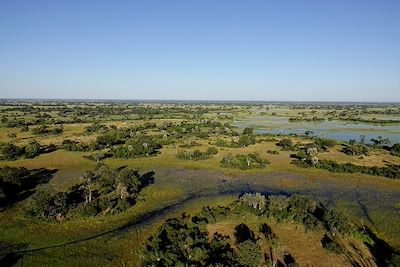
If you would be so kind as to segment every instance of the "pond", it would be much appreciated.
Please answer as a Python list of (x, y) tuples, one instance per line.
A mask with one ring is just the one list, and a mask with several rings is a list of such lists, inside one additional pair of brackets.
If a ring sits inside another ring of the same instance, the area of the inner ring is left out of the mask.
[(256, 115), (240, 119), (235, 119), (232, 125), (243, 130), (246, 127), (251, 127), (255, 128), (256, 133), (261, 134), (269, 133), (276, 134), (297, 134), (301, 135), (308, 131), (312, 131), (315, 136), (344, 141), (349, 141), (351, 138), (359, 142), (361, 134), (365, 136), (365, 141), (370, 143), (370, 139), (379, 137), (388, 138), (392, 144), (400, 142), (400, 125), (384, 125), (353, 122), (349, 122), (334, 120), (328, 120), (317, 122), (299, 121), (301, 122), (289, 122), (289, 117), (265, 116)]

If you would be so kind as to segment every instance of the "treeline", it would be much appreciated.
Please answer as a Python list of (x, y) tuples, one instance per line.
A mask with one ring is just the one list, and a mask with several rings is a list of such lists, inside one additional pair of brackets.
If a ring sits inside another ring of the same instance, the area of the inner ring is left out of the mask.
[(39, 144), (39, 142), (35, 140), (31, 140), (26, 146), (18, 146), (11, 143), (0, 144), (0, 160), (15, 160), (19, 158), (33, 158), (39, 155), (44, 153), (48, 153), (56, 150), (57, 148), (56, 146), (52, 144), (48, 145), (43, 145)]
[(287, 120), (290, 122), (297, 122), (301, 121), (314, 122), (320, 122), (325, 121), (325, 119), (320, 117), (315, 116), (311, 118), (305, 117), (291, 117)]
[(400, 179), (400, 165), (388, 165), (383, 167), (373, 166), (365, 166), (357, 165), (350, 163), (339, 163), (335, 161), (331, 160), (319, 160), (317, 163), (313, 164), (307, 161), (299, 159), (296, 159), (291, 162), (294, 164), (301, 167), (315, 167), (315, 168), (327, 170), (331, 172), (346, 173), (358, 173), (367, 174), (375, 176), (381, 176), (396, 179)]

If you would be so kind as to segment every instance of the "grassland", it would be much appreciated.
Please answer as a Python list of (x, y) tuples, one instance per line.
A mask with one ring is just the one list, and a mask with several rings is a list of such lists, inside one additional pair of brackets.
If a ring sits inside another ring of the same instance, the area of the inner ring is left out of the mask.
[[(214, 127), (201, 127), (202, 131), (214, 130), (206, 137), (199, 137), (193, 134), (176, 135), (160, 128), (165, 124), (180, 125), (184, 123), (208, 120), (229, 124), (238, 119), (244, 120), (257, 112), (264, 116), (291, 117), (303, 112), (310, 116), (324, 116), (335, 109), (337, 114), (342, 111), (341, 107), (317, 107), (284, 105), (214, 104), (166, 104), (162, 103), (116, 104), (116, 111), (111, 113), (94, 109), (104, 103), (60, 103), (52, 105), (40, 103), (27, 103), (37, 109), (31, 111), (20, 103), (17, 108), (6, 103), (1, 108), (3, 118), (28, 122), (47, 112), (52, 119), (62, 121), (63, 132), (59, 134), (33, 135), (31, 129), (45, 123), (49, 128), (58, 126), (47, 117), (38, 124), (29, 125), (29, 132), (21, 132), (20, 127), (7, 127), (7, 121), (3, 120), (0, 129), (0, 142), (24, 146), (35, 139), (43, 146), (53, 144), (59, 147), (66, 138), (86, 144), (94, 141), (103, 134), (98, 132), (88, 134), (85, 130), (94, 121), (109, 126), (113, 125), (119, 129), (139, 126), (148, 123), (153, 123), (158, 127), (145, 130), (140, 133), (150, 136), (167, 135), (172, 142), (163, 146), (159, 154), (149, 157), (123, 158), (109, 157), (101, 162), (115, 168), (125, 166), (145, 172), (155, 171), (155, 183), (141, 191), (141, 200), (133, 207), (120, 214), (107, 216), (85, 217), (65, 221), (61, 223), (33, 220), (23, 215), (30, 198), (5, 208), (0, 212), (0, 241), (3, 245), (2, 255), (15, 251), (27, 251), (15, 255), (15, 264), (30, 266), (56, 265), (65, 266), (78, 265), (84, 261), (91, 265), (111, 266), (134, 265), (138, 260), (138, 252), (143, 243), (165, 219), (186, 212), (198, 211), (204, 206), (217, 206), (231, 201), (243, 192), (254, 191), (291, 194), (298, 193), (311, 195), (326, 206), (340, 209), (360, 225), (368, 225), (383, 239), (395, 248), (400, 249), (400, 208), (400, 180), (361, 174), (334, 173), (314, 168), (300, 168), (291, 164), (293, 151), (282, 150), (275, 143), (286, 136), (256, 135), (256, 144), (238, 147), (217, 147), (219, 152), (208, 159), (195, 161), (178, 159), (176, 155), (181, 145), (197, 141), (198, 146), (186, 149), (204, 151), (218, 141), (235, 142), (240, 138), (241, 129), (231, 128), (240, 135), (225, 134), (216, 131)], [(53, 192), (67, 190), (72, 186), (82, 182), (85, 171), (93, 169), (97, 163), (83, 157), (93, 154), (93, 151), (76, 152), (59, 149), (33, 157), (0, 161), (0, 166), (24, 167), (30, 170), (44, 168), (57, 171), (49, 183), (38, 185), (35, 191), (46, 190)], [(341, 150), (344, 145), (339, 142), (336, 146), (318, 154), (318, 158), (365, 166), (384, 166), (388, 164), (400, 165), (400, 157), (392, 155), (384, 149), (376, 148), (368, 156), (360, 158), (344, 154)], [(225, 155), (257, 153), (270, 162), (266, 168), (245, 170), (221, 168), (220, 162)], [(375, 107), (355, 108), (349, 115), (359, 114), (366, 118), (374, 117), (381, 119), (397, 114), (398, 107)], [(307, 255), (302, 254), (298, 244), (291, 244), (291, 237), (282, 234), (282, 238), (296, 252), (296, 256), (306, 263), (310, 258), (321, 256), (317, 250)], [(302, 231), (290, 225), (276, 225), (275, 231), (279, 234), (289, 230), (302, 236)], [(306, 136), (289, 137), (296, 144), (312, 143), (312, 139)], [(87, 112), (79, 117), (84, 121), (76, 122), (72, 120), (74, 109)], [(301, 242), (314, 244), (320, 236), (308, 237), (304, 236)], [(209, 226), (224, 231), (230, 231), (226, 225)], [(277, 150), (280, 154), (272, 155), (267, 150)], [(66, 111), (65, 115), (59, 112), (60, 105)], [(383, 113), (389, 109), (394, 110), (387, 114)], [(112, 109), (114, 104), (105, 104)], [(52, 110), (40, 111), (39, 108)]]

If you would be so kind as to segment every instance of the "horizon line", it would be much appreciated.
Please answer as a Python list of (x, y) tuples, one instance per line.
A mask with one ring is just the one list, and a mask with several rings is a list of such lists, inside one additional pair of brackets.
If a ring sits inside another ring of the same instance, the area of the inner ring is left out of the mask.
[(0, 98), (0, 101), (10, 101), (14, 100), (21, 101), (91, 101), (95, 102), (116, 101), (124, 102), (122, 101), (130, 102), (128, 101), (143, 102), (205, 102), (203, 103), (212, 102), (229, 102), (233, 103), (238, 102), (275, 103), (375, 103), (396, 104), (400, 104), (400, 101), (396, 102), (397, 101), (345, 101), (339, 100), (335, 101), (325, 100), (246, 100), (214, 99), (210, 100), (188, 99), (154, 99), (136, 98), (138, 99), (130, 98), (123, 99), (115, 98), (116, 99), (110, 98), (50, 98), (9, 98)]

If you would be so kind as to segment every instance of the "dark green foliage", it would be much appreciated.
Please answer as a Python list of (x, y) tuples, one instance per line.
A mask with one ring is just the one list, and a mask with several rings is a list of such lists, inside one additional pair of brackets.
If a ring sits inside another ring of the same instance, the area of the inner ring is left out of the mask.
[(68, 210), (67, 195), (66, 193), (62, 192), (57, 193), (53, 195), (48, 192), (42, 191), (38, 191), (33, 197), (30, 205), (27, 210), (28, 215), (36, 217), (45, 218), (54, 218), (63, 214)]
[(390, 144), (390, 140), (387, 138), (383, 138), (382, 136), (378, 136), (375, 140), (375, 138), (371, 138), (370, 141), (376, 146), (382, 147), (387, 146)]
[(7, 160), (14, 160), (21, 157), (30, 158), (32, 158), (39, 155), (43, 153), (48, 153), (53, 151), (57, 148), (54, 145), (42, 146), (35, 140), (31, 140), (28, 145), (24, 147), (19, 147), (11, 143), (2, 144), (0, 147), (0, 151), (1, 155), (0, 159)]
[(342, 152), (348, 155), (357, 156), (357, 157), (368, 156), (371, 150), (371, 149), (368, 145), (360, 144), (347, 144), (349, 145), (344, 145)]
[(254, 129), (250, 127), (246, 127), (243, 131), (243, 135), (250, 135), (254, 134)]
[(6, 166), (0, 168), (0, 180), (1, 184), (7, 183), (12, 184), (20, 185), (21, 183), (21, 179), (29, 175), (29, 171), (26, 168), (22, 167), (10, 167)]
[(325, 211), (323, 218), (327, 230), (328, 230), (334, 234), (336, 233), (345, 234), (350, 234), (352, 230), (352, 226), (350, 222), (346, 216), (341, 212), (336, 210), (330, 210), (326, 212)]
[(400, 143), (398, 143), (394, 144), (391, 148), (390, 146), (389, 150), (391, 154), (392, 155), (396, 156), (400, 156)]
[[(190, 217), (182, 214), (182, 218), (168, 219), (160, 229), (157, 234), (149, 238), (143, 252), (143, 264), (146, 266), (183, 266), (187, 265), (194, 266), (206, 266), (219, 263), (230, 266), (233, 263), (229, 254), (235, 253), (224, 237), (218, 236), (214, 237), (212, 242), (208, 242), (207, 232), (199, 228), (198, 225), (191, 222)], [(224, 254), (217, 254), (222, 251)]]
[(245, 224), (244, 223), (237, 225), (235, 228), (235, 235), (236, 241), (238, 244), (246, 241), (250, 241), (254, 242), (255, 241), (254, 232)]
[(29, 143), (25, 148), (25, 156), (28, 158), (32, 158), (40, 154), (42, 149), (41, 145), (35, 140), (33, 140), (29, 142)]
[(235, 261), (234, 256), (234, 252), (229, 242), (230, 238), (226, 236), (216, 233), (209, 244), (209, 264), (212, 266), (217, 266), (219, 263), (221, 267), (222, 266), (230, 264), (233, 264)]
[(340, 245), (335, 241), (328, 236), (326, 235), (325, 234), (323, 238), (321, 241), (323, 248), (327, 250), (329, 252), (337, 254), (342, 254), (343, 252), (343, 251)]
[(236, 156), (229, 155), (225, 156), (220, 162), (222, 167), (229, 168), (238, 168), (243, 170), (257, 168), (265, 168), (269, 162), (263, 159), (257, 154), (248, 154), (246, 155), (234, 155)]
[(159, 153), (159, 149), (163, 148), (162, 146), (150, 138), (146, 137), (137, 137), (127, 140), (125, 145), (111, 149), (110, 153), (117, 157), (126, 158), (144, 157), (153, 156)]
[(385, 262), (387, 267), (400, 267), (400, 255), (398, 254), (393, 254), (390, 259), (389, 259)]
[(282, 148), (282, 150), (293, 150), (294, 148), (294, 144), (292, 140), (287, 138), (283, 138), (285, 139), (281, 139), (278, 143), (275, 144), (278, 146)]
[[(244, 225), (240, 225), (236, 227), (242, 234), (243, 239), (237, 241), (237, 252), (230, 246), (230, 237), (218, 234), (214, 234), (212, 239), (209, 241), (207, 232), (203, 230), (198, 223), (194, 222), (194, 217), (191, 221), (189, 216), (183, 214), (180, 218), (168, 219), (159, 229), (157, 234), (149, 238), (142, 252), (143, 262), (144, 266), (258, 266), (262, 259), (262, 253), (260, 245), (254, 241), (254, 234), (249, 238), (245, 238), (245, 234), (252, 233), (248, 227)], [(241, 229), (248, 229), (246, 233), (242, 233)]]
[(267, 150), (267, 153), (274, 155), (278, 155), (279, 153), (279, 151), (275, 150)]
[(256, 140), (255, 136), (251, 135), (244, 135), (240, 136), (240, 137), (238, 141), (238, 145), (242, 147), (245, 147), (251, 145), (256, 144)]
[(234, 147), (233, 144), (221, 139), (218, 139), (214, 144), (215, 146), (222, 147)]
[(10, 167), (6, 166), (4, 167), (0, 167), (0, 206), (6, 205), (8, 203), (2, 203), (8, 201), (15, 197), (18, 193), (24, 190), (23, 181), (24, 183), (24, 178), (28, 177), (30, 173), (26, 168), (20, 167), (21, 168), (15, 167)]
[(300, 195), (295, 195), (290, 198), (288, 204), (288, 208), (287, 208), (290, 219), (299, 223), (302, 223), (306, 228), (313, 229), (318, 227), (318, 220), (314, 214), (318, 205), (315, 201), (308, 197)]
[(17, 146), (11, 143), (7, 143), (5, 144), (1, 144), (0, 147), (1, 159), (8, 160), (13, 160), (23, 155), (24, 153), (24, 149)]
[(80, 143), (76, 141), (73, 141), (69, 139), (64, 139), (61, 145), (61, 148), (66, 150), (69, 151), (87, 151), (89, 148), (86, 144)]
[(250, 240), (246, 240), (246, 241), (239, 243), (237, 246), (236, 258), (238, 262), (239, 266), (247, 266), (251, 267), (255, 266), (259, 266), (262, 259), (263, 255), (260, 245), (255, 242)]
[(331, 139), (319, 138), (314, 138), (314, 142), (313, 143), (310, 147), (315, 147), (319, 150), (317, 151), (326, 151), (330, 148), (334, 147), (336, 145), (336, 141)]
[(101, 165), (94, 171), (85, 172), (84, 178), (85, 182), (72, 188), (67, 192), (60, 192), (53, 194), (43, 192), (39, 192), (35, 194), (27, 208), (27, 214), (33, 217), (45, 218), (50, 219), (59, 216), (65, 216), (70, 217), (76, 214), (83, 216), (95, 216), (99, 214), (116, 213), (124, 211), (136, 203), (141, 189), (154, 182), (153, 172), (148, 173), (141, 176), (138, 171), (127, 168), (122, 168), (112, 169), (105, 165)]
[[(372, 175), (377, 176), (382, 176), (390, 178), (399, 179), (400, 177), (400, 165), (389, 165), (384, 167), (380, 167), (374, 166), (373, 167), (356, 165), (351, 163), (338, 163), (332, 160), (320, 160), (315, 165), (316, 168), (323, 169), (327, 170), (331, 172), (346, 173), (360, 173)], [(308, 163), (308, 162), (296, 159), (291, 162), (300, 167), (309, 167), (313, 166)]]

